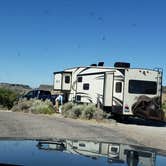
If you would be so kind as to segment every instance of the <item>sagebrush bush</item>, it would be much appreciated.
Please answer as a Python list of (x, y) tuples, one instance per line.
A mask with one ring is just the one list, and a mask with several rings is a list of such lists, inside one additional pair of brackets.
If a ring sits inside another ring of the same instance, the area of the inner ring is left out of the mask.
[(106, 114), (103, 110), (99, 109), (96, 109), (96, 110), (93, 115), (93, 119), (100, 120), (104, 120), (102, 119), (106, 118)]
[(82, 112), (84, 108), (84, 106), (82, 105), (74, 105), (73, 107), (69, 112), (69, 117), (72, 118), (79, 118), (82, 113)]
[(62, 108), (62, 111), (67, 111), (71, 109), (72, 109), (72, 108), (74, 104), (70, 102), (66, 103), (62, 106), (61, 110)]
[(14, 103), (18, 98), (19, 94), (18, 94), (15, 92), (11, 90), (3, 88), (0, 88), (0, 104), (2, 108), (12, 109), (11, 108), (13, 107)]
[(63, 117), (64, 116), (65, 117), (69, 117), (69, 114), (71, 114), (70, 111), (72, 110), (73, 104), (74, 103), (69, 102), (67, 103), (65, 103), (61, 108)]
[(29, 109), (32, 104), (30, 102), (32, 101), (21, 101), (20, 103), (20, 101), (12, 107), (12, 111), (16, 112), (17, 111), (22, 111), (25, 112), (23, 111), (29, 112), (30, 110)]
[(70, 103), (67, 103), (63, 105), (62, 108), (62, 114), (64, 117), (77, 118), (81, 115), (81, 110), (82, 112), (83, 106), (82, 105), (78, 105)]
[(85, 105), (87, 104), (79, 104), (67, 103), (62, 106), (62, 115), (65, 117), (73, 118), (76, 119), (76, 118), (87, 119), (89, 120), (90, 119), (102, 120), (102, 119), (106, 118), (106, 114), (103, 110), (96, 108), (97, 107), (93, 104)]
[(14, 107), (13, 105), (12, 111), (18, 111), (27, 112), (25, 113), (30, 112), (36, 114), (51, 114), (55, 112), (55, 110), (52, 103), (48, 100), (44, 101), (33, 99), (29, 100), (23, 99), (25, 100), (20, 100)]
[(95, 105), (91, 104), (90, 104), (86, 106), (84, 106), (83, 112), (82, 110), (81, 118), (86, 119), (92, 119), (93, 117), (93, 115), (96, 110), (97, 109)]

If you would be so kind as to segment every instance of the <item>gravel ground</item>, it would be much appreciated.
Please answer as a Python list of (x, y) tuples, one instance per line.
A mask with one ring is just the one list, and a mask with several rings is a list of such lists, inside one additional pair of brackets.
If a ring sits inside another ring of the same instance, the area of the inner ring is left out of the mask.
[(78, 120), (63, 118), (59, 115), (50, 115), (52, 116), (44, 115), (38, 115), (15, 112), (0, 111), (0, 139), (9, 138), (14, 138), (33, 139), (35, 138), (40, 139), (40, 138), (44, 139), (65, 138), (84, 139), (88, 140), (109, 141), (129, 144), (144, 145), (159, 149), (166, 150), (166, 126), (152, 126), (132, 124), (116, 123), (115, 120), (111, 120), (105, 123), (99, 123), (95, 121), (90, 121)]

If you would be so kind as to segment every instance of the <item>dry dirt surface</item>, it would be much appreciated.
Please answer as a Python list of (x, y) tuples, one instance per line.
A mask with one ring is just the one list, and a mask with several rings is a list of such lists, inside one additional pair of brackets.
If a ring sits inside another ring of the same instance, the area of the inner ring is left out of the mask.
[(59, 115), (50, 115), (52, 116), (44, 115), (38, 115), (16, 112), (0, 111), (0, 138), (3, 139), (12, 138), (17, 139), (15, 138), (28, 139), (46, 139), (65, 138), (69, 138), (89, 140), (102, 141), (107, 141), (120, 143), (124, 143), (138, 145), (143, 145), (164, 150), (166, 150), (166, 126), (162, 125), (152, 126), (148, 124), (136, 124), (132, 122), (127, 124), (123, 123), (118, 123), (114, 120), (111, 120), (104, 123), (93, 121), (86, 121), (82, 120), (68, 119), (64, 118)]

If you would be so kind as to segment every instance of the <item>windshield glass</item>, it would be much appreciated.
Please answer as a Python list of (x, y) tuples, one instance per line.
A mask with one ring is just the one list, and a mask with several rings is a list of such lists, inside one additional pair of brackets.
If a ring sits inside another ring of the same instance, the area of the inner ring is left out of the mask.
[[(161, 152), (165, 152), (166, 148), (166, 76), (165, 72), (166, 66), (166, 0), (0, 0), (0, 140), (7, 141), (0, 148), (0, 165), (8, 151), (10, 153), (3, 163), (9, 164), (10, 159), (25, 159), (20, 152), (28, 151), (32, 144), (35, 145), (35, 151), (31, 153), (32, 158), (36, 155), (35, 160), (42, 162), (35, 164), (41, 166), (48, 153), (57, 159), (56, 162), (64, 161), (67, 166), (70, 160), (78, 160), (77, 165), (129, 165), (149, 165), (162, 164), (157, 160), (162, 158), (162, 154), (152, 150), (157, 149)], [(9, 151), (10, 141), (14, 142), (13, 154)], [(148, 150), (134, 148), (130, 145), (148, 147)], [(51, 141), (59, 142), (46, 144), (41, 141)], [(24, 161), (16, 164), (24, 165)], [(21, 147), (22, 142), (26, 147)], [(47, 163), (50, 159), (46, 157)], [(86, 140), (91, 142), (79, 141)]]

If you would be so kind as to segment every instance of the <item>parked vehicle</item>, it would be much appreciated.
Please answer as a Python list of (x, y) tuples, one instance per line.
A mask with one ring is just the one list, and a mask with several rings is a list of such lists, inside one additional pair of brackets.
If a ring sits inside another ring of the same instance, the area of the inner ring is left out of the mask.
[[(94, 64), (90, 66), (84, 67), (78, 67), (65, 70), (61, 72), (54, 72), (54, 90), (59, 90), (64, 93), (68, 96), (68, 101), (71, 101), (79, 103), (93, 103), (101, 107), (105, 110), (110, 111), (115, 114), (130, 116), (134, 115), (146, 118), (158, 120), (163, 118), (163, 112), (161, 111), (162, 83), (162, 75), (163, 73), (161, 69), (156, 69), (130, 68), (130, 63), (116, 62), (114, 67), (105, 67), (103, 62), (102, 64), (100, 61), (98, 65)], [(142, 107), (141, 103), (144, 103), (144, 106)]]
[(50, 91), (40, 90), (33, 90), (29, 91), (25, 96), (24, 94), (23, 98), (29, 99), (27, 100), (35, 98), (41, 100), (46, 100), (47, 99), (52, 100), (51, 93)]
[[(55, 105), (55, 101), (59, 94), (57, 94), (51, 95), (51, 92), (50, 91), (42, 90), (32, 90), (30, 91), (26, 94), (23, 96), (21, 97), (24, 98), (25, 98), (29, 100), (29, 99), (33, 99), (33, 98), (41, 100), (46, 100), (46, 99), (50, 100), (53, 104), (54, 105)], [(63, 97), (63, 102), (64, 104), (66, 100), (65, 99), (64, 95), (62, 95)]]

